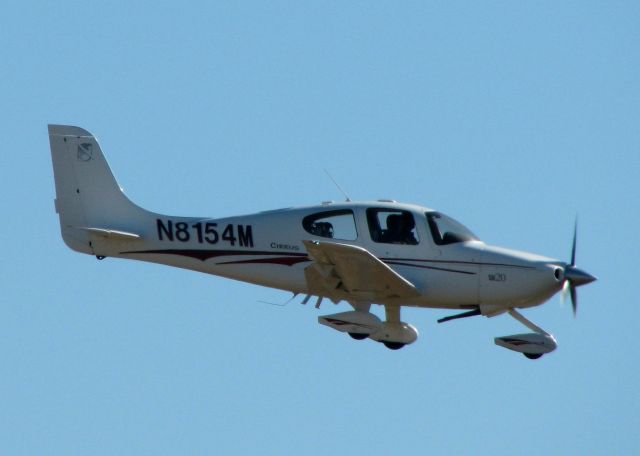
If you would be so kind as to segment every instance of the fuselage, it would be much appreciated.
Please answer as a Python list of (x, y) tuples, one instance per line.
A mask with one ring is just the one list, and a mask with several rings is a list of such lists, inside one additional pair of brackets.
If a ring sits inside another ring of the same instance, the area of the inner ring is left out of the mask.
[(157, 214), (128, 220), (120, 229), (140, 234), (140, 239), (103, 242), (93, 241), (95, 255), (127, 258), (165, 264), (297, 293), (308, 293), (304, 270), (311, 262), (303, 244), (304, 240), (327, 241), (363, 247), (416, 286), (421, 296), (400, 302), (376, 302), (382, 304), (443, 308), (480, 308), (485, 315), (498, 314), (511, 307), (531, 307), (544, 302), (561, 289), (562, 279), (558, 272), (566, 264), (560, 261), (522, 252), (486, 245), (455, 220), (426, 207), (387, 201), (325, 203), (315, 206), (282, 209), (241, 216), (216, 219), (165, 216)]

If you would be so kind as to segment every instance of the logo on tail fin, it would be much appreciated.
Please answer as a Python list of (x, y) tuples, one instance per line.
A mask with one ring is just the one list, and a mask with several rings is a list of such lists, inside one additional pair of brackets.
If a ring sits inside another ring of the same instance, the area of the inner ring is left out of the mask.
[(79, 161), (83, 161), (86, 162), (91, 160), (92, 158), (92, 143), (82, 143), (78, 145), (77, 158)]

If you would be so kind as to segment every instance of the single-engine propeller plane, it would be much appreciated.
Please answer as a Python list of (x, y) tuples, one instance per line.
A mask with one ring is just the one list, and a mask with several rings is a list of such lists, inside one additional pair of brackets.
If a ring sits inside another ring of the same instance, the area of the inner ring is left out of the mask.
[[(488, 245), (479, 240), (469, 229), (443, 213), (424, 207), (387, 200), (336, 203), (328, 202), (313, 206), (275, 210), (249, 215), (220, 218), (170, 216), (147, 211), (131, 202), (117, 183), (95, 137), (84, 129), (72, 126), (48, 125), (56, 189), (55, 207), (59, 216), (63, 240), (71, 249), (103, 259), (109, 257), (140, 260), (193, 270), (303, 295), (303, 305), (314, 296), (317, 309), (325, 298), (335, 303), (346, 300), (354, 310), (318, 317), (320, 323), (357, 339), (372, 339), (391, 349), (398, 349), (417, 340), (418, 330), (401, 319), (401, 306), (433, 308), (463, 311), (437, 321), (442, 322), (479, 315), (490, 317), (508, 313), (533, 332), (494, 338), (496, 344), (535, 359), (554, 350), (557, 345), (554, 337), (528, 320), (517, 310), (541, 305), (562, 289), (570, 295), (574, 313), (577, 307), (576, 287), (592, 282), (597, 278), (576, 267), (576, 232), (569, 263), (532, 254)], [(384, 306), (385, 320), (370, 312), (372, 303)]]

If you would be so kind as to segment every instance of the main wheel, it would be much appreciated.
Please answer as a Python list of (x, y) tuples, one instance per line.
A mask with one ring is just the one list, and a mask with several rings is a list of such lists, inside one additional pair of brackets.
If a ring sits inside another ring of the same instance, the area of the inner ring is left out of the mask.
[(393, 350), (397, 350), (402, 348), (406, 345), (405, 344), (398, 342), (394, 342), (384, 341), (383, 343), (388, 349)]
[(533, 360), (538, 359), (544, 355), (542, 354), (537, 354), (527, 353), (523, 353), (525, 357), (526, 357)]
[(350, 333), (348, 333), (350, 337), (356, 340), (361, 340), (365, 339), (369, 336), (368, 334), (356, 333), (348, 332)]

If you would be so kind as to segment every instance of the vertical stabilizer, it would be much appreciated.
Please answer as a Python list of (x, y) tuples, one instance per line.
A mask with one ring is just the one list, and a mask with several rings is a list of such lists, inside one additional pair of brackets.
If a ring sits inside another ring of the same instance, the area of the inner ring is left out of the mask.
[(150, 214), (130, 201), (123, 192), (115, 179), (95, 137), (84, 129), (72, 126), (50, 125), (48, 127), (55, 181), (56, 193), (55, 208), (59, 215), (63, 239), (70, 248), (83, 253), (95, 254), (93, 239), (101, 234), (118, 233), (135, 236), (135, 227), (140, 225)]

